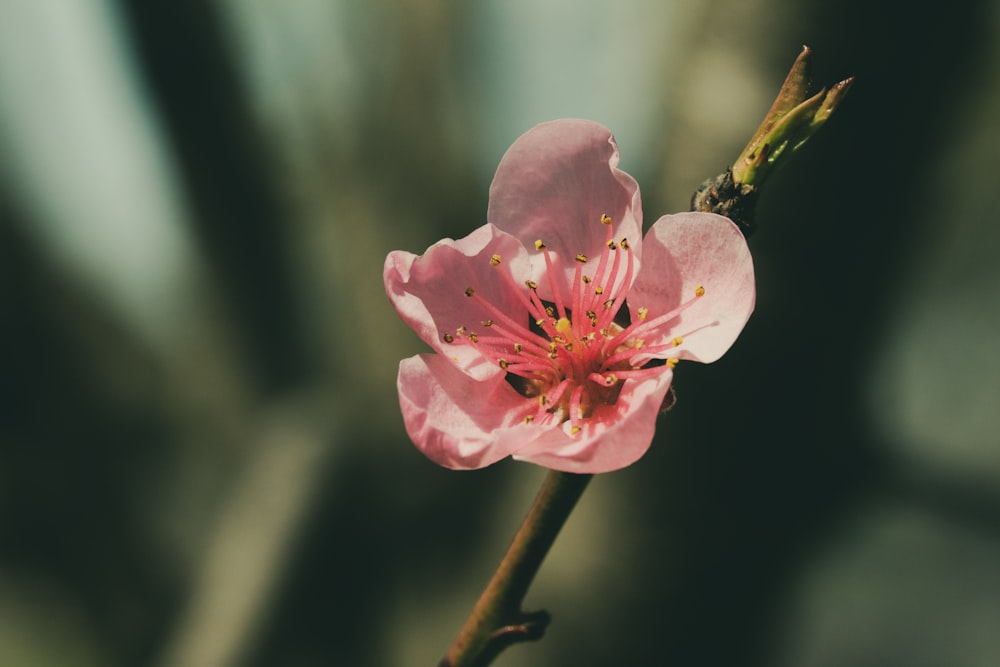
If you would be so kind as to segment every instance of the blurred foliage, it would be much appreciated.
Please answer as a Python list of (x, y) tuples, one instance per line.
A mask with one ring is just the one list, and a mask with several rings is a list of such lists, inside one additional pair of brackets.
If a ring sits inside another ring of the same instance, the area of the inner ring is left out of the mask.
[(999, 384), (1000, 272), (992, 258), (1000, 240), (992, 192), (992, 164), (1000, 150), (1000, 19), (995, 3), (973, 0), (933, 5), (713, 0), (694, 2), (351, 2), (344, 0), (10, 2), (0, 11), (0, 665), (282, 666), (435, 664), (495, 566), (541, 479), (541, 470), (508, 462), (467, 474), (438, 469), (418, 455), (403, 431), (395, 394), (395, 364), (423, 348), (386, 303), (380, 278), (384, 254), (395, 247), (419, 252), (444, 235), (461, 236), (483, 222), (489, 180), (505, 146), (534, 123), (560, 116), (590, 117), (612, 127), (644, 194), (646, 221), (686, 206), (690, 191), (733, 159), (758, 123), (803, 42), (813, 48), (817, 83), (858, 77), (849, 99), (800, 157), (768, 182), (752, 244), (758, 276), (758, 309), (735, 348), (717, 364), (677, 369), (678, 405), (664, 418), (650, 454), (632, 468), (595, 479), (526, 600), (555, 617), (544, 641), (510, 649), (499, 665), (985, 665), (1000, 662), (1000, 592), (995, 565), (1000, 538)]

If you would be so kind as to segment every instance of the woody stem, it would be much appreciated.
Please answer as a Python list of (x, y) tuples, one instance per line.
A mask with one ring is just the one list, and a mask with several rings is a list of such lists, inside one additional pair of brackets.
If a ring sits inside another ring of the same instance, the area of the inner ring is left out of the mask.
[(456, 638), (441, 661), (438, 667), (484, 667), (490, 664), (503, 649), (512, 644), (541, 638), (549, 621), (546, 611), (524, 612), (520, 606), (536, 573), (562, 527), (593, 475), (549, 471), (532, 506), (497, 569)]

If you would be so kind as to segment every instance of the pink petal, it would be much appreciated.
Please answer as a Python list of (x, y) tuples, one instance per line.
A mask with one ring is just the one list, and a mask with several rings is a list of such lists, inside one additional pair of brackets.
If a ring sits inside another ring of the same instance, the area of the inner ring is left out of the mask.
[(520, 239), (526, 248), (533, 249), (535, 240), (542, 240), (561, 261), (563, 268), (562, 285), (569, 285), (575, 268), (573, 259), (579, 252), (593, 258), (599, 255), (605, 241), (606, 227), (599, 222), (603, 213), (613, 218), (615, 239), (627, 238), (638, 260), (641, 249), (641, 206), (638, 186), (631, 176), (617, 168), (619, 151), (610, 130), (597, 123), (581, 120), (557, 120), (536, 126), (516, 140), (501, 160), (490, 190), (488, 221)]
[(646, 348), (682, 335), (684, 341), (677, 351), (668, 355), (707, 363), (718, 359), (733, 343), (753, 311), (755, 300), (754, 274), (751, 256), (743, 235), (731, 220), (715, 214), (691, 212), (663, 216), (649, 230), (644, 240), (645, 260), (628, 298), (634, 319), (638, 307), (648, 307), (648, 319), (667, 312), (693, 297), (698, 286), (704, 286), (705, 294), (666, 325), (659, 328), (656, 337), (646, 337)]
[(600, 407), (579, 433), (571, 435), (566, 431), (570, 426), (569, 422), (550, 430), (533, 442), (517, 449), (513, 454), (513, 458), (561, 471), (579, 473), (599, 473), (613, 471), (630, 465), (639, 459), (649, 449), (655, 430), (656, 420), (665, 396), (671, 384), (673, 373), (667, 366), (662, 366), (662, 372), (639, 381), (633, 380), (626, 381), (615, 404)]
[[(457, 341), (450, 344), (443, 341), (445, 333), (455, 336), (459, 327), (465, 326), (470, 332), (483, 332), (482, 322), (494, 317), (478, 300), (465, 296), (465, 290), (471, 287), (488, 302), (507, 313), (525, 312), (509, 281), (503, 279), (501, 272), (513, 269), (514, 275), (529, 274), (527, 253), (518, 240), (491, 225), (484, 225), (459, 241), (446, 239), (437, 243), (420, 256), (402, 251), (393, 251), (386, 258), (383, 275), (387, 295), (402, 319), (426, 342), (474, 378), (482, 379), (501, 373), (496, 360), (483, 355), (476, 346)], [(491, 266), (491, 256), (498, 254), (507, 266)]]
[(472, 469), (485, 467), (507, 456), (528, 437), (523, 420), (526, 401), (500, 376), (484, 381), (475, 381), (437, 354), (424, 354), (401, 360), (397, 384), (406, 431), (419, 450), (439, 465), (454, 469)]

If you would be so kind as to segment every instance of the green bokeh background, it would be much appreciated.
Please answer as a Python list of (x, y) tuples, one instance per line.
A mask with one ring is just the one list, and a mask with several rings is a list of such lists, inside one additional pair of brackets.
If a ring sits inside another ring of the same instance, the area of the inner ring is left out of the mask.
[(448, 472), (426, 461), (406, 439), (395, 398), (395, 365), (424, 347), (388, 307), (380, 280), (383, 257), (392, 248), (419, 252), (443, 236), (461, 237), (483, 222), (491, 173), (510, 141), (539, 121), (571, 116), (603, 121), (619, 138), (623, 166), (641, 183), (646, 221), (685, 207), (695, 185), (725, 168), (753, 132), (803, 42), (814, 50), (817, 85), (857, 76), (848, 100), (802, 155), (773, 178), (759, 205), (760, 230), (751, 240), (758, 277), (758, 308), (731, 353), (712, 366), (682, 365), (675, 376), (678, 399), (641, 462), (593, 481), (525, 601), (555, 617), (544, 641), (509, 649), (497, 665), (846, 666), (1000, 665), (1000, 353), (1000, 239), (995, 192), (1000, 140), (1000, 6), (987, 0), (941, 3), (696, 0), (478, 1), (229, 0), (225, 1), (0, 0), (0, 664), (20, 667), (433, 665), (456, 632), (528, 507), (545, 471), (509, 461), (475, 472)]

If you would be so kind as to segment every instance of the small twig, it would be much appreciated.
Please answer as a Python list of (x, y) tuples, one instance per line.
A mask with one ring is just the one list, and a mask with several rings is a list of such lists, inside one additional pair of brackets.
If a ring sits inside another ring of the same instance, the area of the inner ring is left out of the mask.
[(540, 639), (551, 619), (546, 611), (524, 612), (520, 607), (528, 588), (559, 532), (592, 476), (550, 471), (545, 480), (531, 508), (494, 575), (480, 597), (463, 627), (438, 667), (484, 667), (511, 644)]

